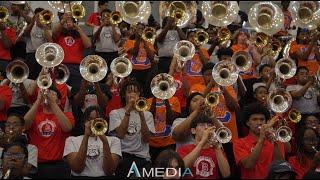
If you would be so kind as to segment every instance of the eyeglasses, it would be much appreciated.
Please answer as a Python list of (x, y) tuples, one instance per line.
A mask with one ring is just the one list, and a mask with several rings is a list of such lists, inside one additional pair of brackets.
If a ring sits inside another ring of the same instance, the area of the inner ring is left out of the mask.
[(25, 154), (21, 153), (14, 153), (16, 154), (12, 153), (5, 152), (4, 154), (4, 158), (7, 159), (13, 159), (11, 158), (18, 159), (23, 159), (25, 156)]

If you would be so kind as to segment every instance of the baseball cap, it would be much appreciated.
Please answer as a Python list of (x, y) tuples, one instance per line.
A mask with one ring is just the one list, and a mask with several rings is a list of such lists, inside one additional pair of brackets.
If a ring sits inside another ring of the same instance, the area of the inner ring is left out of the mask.
[(278, 160), (276, 161), (275, 161), (270, 165), (269, 172), (281, 173), (286, 172), (290, 172), (295, 173), (295, 172), (288, 162), (283, 160)]

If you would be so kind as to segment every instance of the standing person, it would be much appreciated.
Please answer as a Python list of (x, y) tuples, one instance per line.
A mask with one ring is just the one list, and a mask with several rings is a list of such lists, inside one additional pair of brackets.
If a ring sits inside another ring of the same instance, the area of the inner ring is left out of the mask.
[(109, 133), (114, 134), (121, 139), (121, 146), (123, 159), (120, 162), (116, 171), (116, 176), (127, 178), (127, 175), (132, 175), (128, 172), (133, 162), (135, 162), (139, 170), (143, 168), (149, 169), (151, 166), (149, 150), (149, 143), (152, 133), (155, 133), (154, 120), (152, 114), (148, 111), (137, 111), (135, 107), (136, 101), (140, 96), (142, 92), (141, 88), (138, 82), (135, 80), (128, 79), (130, 80), (126, 80), (121, 88), (120, 93), (121, 101), (124, 107), (119, 109), (116, 109), (110, 112), (110, 116)]
[(58, 90), (51, 87), (45, 96), (42, 92), (38, 93), (37, 99), (31, 108), (24, 117), (25, 121), (26, 121), (25, 128), (28, 132), (30, 140), (30, 144), (37, 146), (39, 154), (38, 157), (38, 172), (36, 176), (38, 178), (65, 178), (69, 176), (70, 172), (68, 171), (68, 167), (66, 163), (62, 161), (63, 151), (65, 143), (66, 138), (69, 136), (71, 131), (74, 126), (74, 119), (71, 112), (64, 112), (60, 109), (59, 104), (60, 98), (61, 100), (61, 95)]
[(10, 51), (13, 47), (16, 42), (16, 30), (5, 23), (4, 22), (0, 22), (0, 72), (6, 72), (6, 68), (8, 64), (12, 59), (12, 57)]
[(106, 61), (109, 68), (112, 61), (112, 60), (118, 57), (118, 44), (120, 40), (121, 34), (120, 30), (117, 26), (116, 24), (111, 24), (110, 19), (111, 15), (111, 11), (110, 11), (106, 9), (101, 12), (101, 23), (99, 26), (95, 26), (93, 32), (93, 40), (95, 43), (95, 54), (100, 56), (104, 58)]
[(104, 17), (102, 16), (101, 16), (101, 12), (105, 10), (108, 10), (108, 1), (98, 1), (98, 8), (99, 8), (98, 12), (94, 12), (90, 14), (86, 22), (84, 23), (88, 26), (92, 28), (96, 27), (94, 26), (98, 26), (100, 25), (101, 17)]
[(84, 50), (91, 48), (92, 44), (90, 39), (82, 29), (75, 23), (75, 19), (73, 19), (69, 13), (64, 13), (61, 17), (60, 21), (54, 29), (53, 32), (53, 41), (60, 45), (64, 51), (64, 59), (62, 63), (68, 67), (70, 72), (70, 76), (67, 82), (68, 85), (72, 86), (72, 87), (76, 85), (80, 82), (82, 78), (80, 74), (79, 65), (84, 57)]
[(268, 173), (267, 169), (273, 160), (283, 160), (285, 153), (285, 148), (284, 143), (279, 142), (275, 141), (271, 141), (266, 138), (266, 133), (274, 124), (276, 120), (277, 116), (274, 117), (266, 123), (270, 116), (268, 110), (262, 106), (256, 103), (253, 103), (246, 108), (244, 113), (244, 117), (245, 123), (249, 128), (249, 133), (246, 137), (238, 139), (233, 142), (233, 150), (236, 163), (240, 169), (241, 173), (241, 178), (245, 179), (249, 179), (253, 178), (258, 179), (265, 178)]
[(92, 177), (97, 178), (104, 178), (113, 176), (119, 161), (121, 157), (121, 145), (120, 140), (116, 137), (101, 135), (94, 135), (91, 129), (92, 124), (96, 118), (103, 118), (101, 111), (97, 106), (92, 106), (85, 110), (84, 117), (84, 134), (79, 136), (69, 136), (66, 140), (64, 151), (64, 155), (71, 169), (71, 176), (75, 178), (88, 178)]

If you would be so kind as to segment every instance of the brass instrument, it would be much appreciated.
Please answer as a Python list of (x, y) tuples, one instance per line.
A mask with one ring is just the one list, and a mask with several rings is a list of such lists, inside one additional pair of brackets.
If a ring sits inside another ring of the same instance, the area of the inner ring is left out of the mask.
[(239, 75), (238, 70), (235, 64), (234, 64), (230, 61), (224, 60), (222, 61), (218, 61), (220, 62), (216, 63), (212, 71), (212, 75), (215, 82), (221, 86), (229, 86), (235, 83), (236, 83), (237, 80)]
[(149, 1), (116, 1), (115, 3), (116, 11), (120, 12), (121, 15), (123, 20), (124, 21), (132, 25), (134, 25), (138, 23), (139, 22), (147, 23), (148, 21), (148, 19), (151, 13), (151, 5)]
[(252, 28), (253, 27), (254, 28), (256, 32), (262, 32), (270, 36), (278, 32), (283, 28), (284, 24), (284, 16), (282, 10), (279, 6), (274, 3), (270, 1), (266, 1), (262, 2), (259, 2), (254, 4), (250, 9), (248, 15), (249, 22)]
[(97, 55), (88, 55), (82, 60), (79, 67), (81, 76), (86, 80), (90, 82), (96, 82), (100, 81), (106, 76), (108, 69), (107, 64), (103, 58)]
[(178, 65), (179, 67), (183, 67), (186, 61), (191, 60), (193, 57), (195, 53), (195, 49), (194, 44), (189, 41), (183, 40), (178, 42), (177, 42), (174, 47), (174, 51), (173, 49), (174, 54), (177, 58)]
[(292, 130), (287, 126), (280, 126), (276, 131), (276, 140), (281, 142), (285, 143), (290, 141), (292, 137)]
[(208, 93), (205, 99), (205, 104), (208, 106), (213, 107), (218, 105), (219, 103), (219, 93), (215, 92), (212, 92)]
[(268, 98), (268, 104), (270, 108), (273, 112), (279, 113), (283, 113), (285, 112), (291, 107), (292, 103), (292, 98), (289, 92), (282, 88), (278, 88), (270, 92)]
[(295, 109), (291, 109), (289, 112), (289, 116), (288, 114), (289, 120), (290, 120), (295, 123), (297, 123), (301, 120), (301, 116), (302, 117), (300, 112), (299, 111)]
[(145, 98), (141, 97), (136, 101), (135, 106), (136, 110), (140, 112), (146, 111), (149, 107), (148, 108), (147, 100)]
[(176, 87), (174, 82), (174, 78), (170, 75), (165, 73), (162, 73), (157, 75), (152, 79), (150, 87), (151, 89), (152, 94), (157, 98), (162, 100), (169, 99), (174, 95), (176, 91)]
[(206, 44), (209, 40), (209, 36), (207, 32), (203, 30), (198, 30), (195, 35), (195, 43), (198, 45), (202, 45)]
[(231, 42), (230, 40), (232, 36), (232, 35), (231, 31), (227, 28), (225, 27), (221, 27), (223, 28), (219, 28), (217, 35), (219, 40), (219, 44), (224, 47), (226, 47), (226, 48), (230, 46)]
[(104, 135), (107, 131), (108, 129), (108, 125), (107, 121), (101, 118), (97, 118), (93, 120), (91, 126), (92, 135), (93, 134), (96, 136)]
[(50, 68), (54, 67), (58, 65), (63, 61), (64, 57), (64, 52), (62, 48), (59, 44), (53, 43), (45, 43), (43, 44), (37, 48), (36, 52), (35, 57), (38, 63), (42, 66), (46, 68)]
[[(114, 77), (114, 82), (117, 86), (121, 81), (122, 79), (128, 76), (129, 76), (132, 71), (132, 64), (130, 60), (128, 58), (120, 56), (120, 57), (115, 58), (111, 63), (110, 68), (112, 73)], [(120, 80), (116, 79), (119, 78), (120, 78)]]
[(230, 129), (226, 128), (228, 127), (223, 126), (219, 128), (213, 132), (212, 132), (211, 136), (209, 140), (209, 142), (213, 142), (218, 141), (220, 143), (226, 143), (230, 142), (232, 138), (232, 134), (230, 130)]
[(19, 60), (15, 60), (11, 62), (10, 62), (6, 68), (6, 72), (7, 78), (13, 83), (17, 83), (15, 84), (21, 83), (28, 78), (29, 73), (29, 69), (28, 67), (23, 61)]
[(204, 1), (203, 0), (201, 9), (203, 16), (208, 23), (215, 26), (222, 27), (226, 27), (237, 19), (239, 8), (238, 3), (235, 1)]
[(110, 20), (111, 24), (118, 24), (122, 22), (122, 18), (120, 12), (116, 11), (115, 11), (111, 13)]
[(146, 27), (143, 31), (142, 36), (141, 36), (143, 40), (144, 40), (151, 43), (152, 44), (154, 44), (156, 37), (156, 30), (154, 28), (150, 27)]
[(51, 75), (45, 74), (44, 75), (40, 75), (37, 79), (37, 84), (40, 89), (45, 90), (49, 89), (52, 84), (52, 80), (50, 76)]
[(277, 58), (282, 49), (282, 45), (280, 41), (274, 38), (273, 40), (272, 38), (271, 45), (271, 50), (269, 51), (269, 55), (270, 55), (275, 59)]
[(238, 51), (232, 56), (231, 60), (236, 66), (239, 72), (244, 72), (250, 69), (252, 65), (252, 58), (250, 54), (246, 51)]
[(81, 1), (48, 1), (48, 3), (50, 6), (51, 7), (59, 12), (65, 13), (73, 11), (72, 10), (72, 8), (70, 8), (74, 5), (79, 5), (83, 2)]
[(295, 63), (291, 58), (287, 57), (288, 58), (283, 58), (276, 62), (275, 68), (275, 72), (278, 78), (279, 77), (284, 79), (288, 79), (292, 78), (295, 75), (297, 68)]
[(310, 30), (316, 29), (318, 24), (320, 21), (320, 10), (319, 12), (320, 2), (318, 1), (291, 1), (289, 6), (288, 9), (292, 17), (293, 22), (299, 27), (302, 28), (306, 28)]
[(85, 15), (85, 9), (83, 5), (79, 4), (74, 4), (76, 5), (72, 5), (71, 10), (72, 17), (76, 19), (77, 20), (82, 19)]
[(47, 10), (45, 11), (41, 13), (40, 12), (39, 19), (40, 23), (44, 25), (51, 24), (53, 22), (54, 16), (54, 15), (51, 11)]
[(67, 66), (63, 64), (59, 64), (58, 66), (54, 68), (55, 76), (55, 82), (58, 84), (63, 84), (67, 82), (70, 76), (70, 72)]
[(2, 23), (7, 22), (9, 15), (10, 15), (8, 9), (6, 7), (2, 6), (0, 6), (0, 23)]
[(268, 45), (269, 41), (269, 39), (268, 35), (262, 32), (258, 32), (256, 35), (255, 41), (254, 42), (255, 46), (257, 46), (259, 48), (263, 48)]

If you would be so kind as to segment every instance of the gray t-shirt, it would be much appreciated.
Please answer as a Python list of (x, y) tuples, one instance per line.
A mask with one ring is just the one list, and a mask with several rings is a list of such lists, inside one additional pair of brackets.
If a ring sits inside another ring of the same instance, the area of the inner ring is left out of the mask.
[[(185, 137), (186, 138), (182, 141), (176, 141), (176, 149), (177, 149), (181, 146), (189, 144), (192, 144), (194, 141), (194, 139), (191, 133), (191, 131), (188, 132), (189, 135)], [(172, 127), (172, 133), (176, 127), (181, 123), (187, 119), (188, 118), (178, 118), (174, 120)]]
[[(148, 159), (150, 158), (149, 149), (149, 143), (147, 143), (143, 142), (142, 138), (141, 129), (141, 122), (139, 114), (137, 111), (131, 111), (130, 114), (129, 120), (129, 124), (126, 135), (125, 136), (121, 141), (121, 146), (122, 152), (133, 154), (139, 157)], [(121, 109), (112, 110), (109, 115), (110, 119), (109, 126), (109, 132), (113, 131), (114, 130), (118, 127), (120, 126), (121, 122), (124, 118), (125, 114), (125, 109), (123, 108), (119, 108)], [(150, 132), (155, 133), (154, 121), (152, 113), (148, 111), (144, 111), (143, 114), (144, 113), (145, 120)]]
[[(302, 97), (298, 98), (293, 98), (293, 100), (292, 107), (296, 109), (302, 113), (302, 114), (309, 113), (316, 113), (320, 112), (320, 109), (317, 100), (317, 94), (315, 90), (314, 91), (312, 87), (310, 87)], [(289, 85), (286, 90), (289, 92), (294, 91), (300, 90), (303, 86), (301, 85)]]
[[(173, 55), (173, 50), (176, 43), (180, 41), (179, 35), (177, 31), (178, 30), (168, 30), (168, 31), (164, 40), (163, 43), (161, 43), (157, 42), (158, 52), (158, 56), (161, 57), (172, 57)], [(157, 36), (161, 33), (163, 29), (159, 29), (156, 34), (157, 34)]]
[[(95, 43), (96, 47), (96, 51), (99, 52), (114, 52), (118, 51), (118, 47), (117, 43), (115, 43), (112, 37), (113, 31), (112, 33), (112, 28), (111, 26), (103, 27), (99, 36), (99, 40)], [(121, 34), (120, 29), (117, 27), (115, 27), (117, 33)], [(95, 33), (98, 29), (100, 27), (94, 27), (93, 33)]]
[[(72, 171), (71, 172), (72, 175), (77, 176), (82, 176), (95, 177), (106, 176), (103, 169), (103, 144), (100, 138), (93, 137), (89, 137), (88, 144), (86, 161), (86, 165), (84, 169), (81, 173), (78, 174)], [(65, 157), (71, 153), (80, 151), (79, 150), (84, 136), (82, 134), (81, 136), (74, 137), (76, 136), (71, 136), (66, 139), (65, 147), (64, 150), (63, 157)], [(116, 154), (120, 156), (122, 156), (121, 151), (121, 147), (120, 140), (116, 137), (107, 136), (107, 138), (109, 145), (111, 154)]]
[[(36, 52), (37, 48), (42, 45), (42, 44), (47, 42), (47, 41), (44, 36), (44, 29), (43, 29), (39, 27), (35, 24), (32, 29), (30, 33), (30, 36), (26, 37), (24, 37), (24, 39), (26, 43), (26, 52), (28, 53), (32, 53)], [(50, 30), (51, 34), (52, 36), (52, 32)]]

